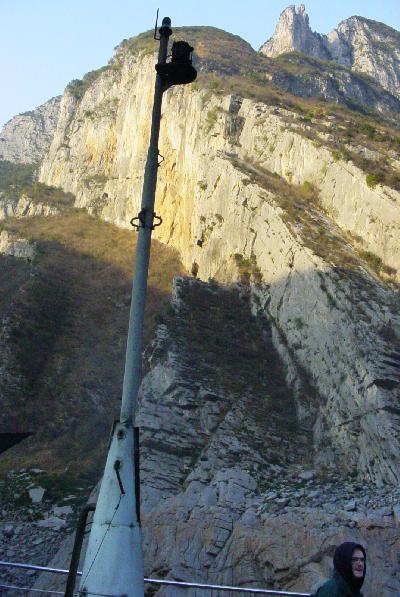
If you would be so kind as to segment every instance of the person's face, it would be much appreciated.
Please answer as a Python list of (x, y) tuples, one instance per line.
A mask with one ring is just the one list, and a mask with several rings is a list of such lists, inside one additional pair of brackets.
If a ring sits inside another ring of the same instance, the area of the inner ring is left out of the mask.
[(364, 573), (365, 560), (364, 555), (362, 551), (356, 548), (353, 552), (351, 560), (352, 567), (352, 571), (355, 578), (362, 578)]

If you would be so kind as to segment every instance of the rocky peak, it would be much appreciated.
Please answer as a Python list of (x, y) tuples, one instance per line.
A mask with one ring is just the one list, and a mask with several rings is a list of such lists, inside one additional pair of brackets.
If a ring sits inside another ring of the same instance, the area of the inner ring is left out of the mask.
[(364, 73), (372, 77), (385, 89), (396, 96), (400, 97), (400, 33), (394, 29), (382, 23), (357, 16), (353, 16), (341, 22), (338, 27), (327, 35), (322, 35), (311, 30), (308, 17), (303, 4), (296, 8), (293, 4), (282, 12), (273, 36), (260, 48), (260, 52), (272, 58), (284, 53), (296, 51), (315, 58), (334, 61), (354, 71)]
[(275, 57), (286, 52), (298, 51), (316, 57), (327, 57), (327, 53), (322, 42), (320, 35), (311, 31), (309, 24), (309, 17), (305, 10), (305, 5), (302, 4), (296, 9), (295, 5), (288, 6), (281, 14), (273, 36), (260, 48), (260, 52), (270, 57)]
[(400, 33), (387, 25), (358, 16), (353, 16), (340, 23), (337, 29), (325, 36), (325, 42), (332, 59), (354, 70), (368, 74), (376, 80), (386, 89), (395, 95), (400, 96)]
[(40, 161), (49, 147), (54, 134), (58, 118), (61, 100), (61, 96), (56, 96), (33, 110), (18, 115), (14, 117), (4, 125), (0, 132), (0, 160), (5, 160), (20, 163), (34, 163)]

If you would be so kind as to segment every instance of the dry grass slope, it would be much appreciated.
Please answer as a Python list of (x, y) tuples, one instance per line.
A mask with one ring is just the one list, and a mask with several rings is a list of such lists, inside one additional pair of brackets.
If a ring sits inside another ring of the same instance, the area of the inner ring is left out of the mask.
[[(1, 262), (6, 265), (8, 276), (1, 275), (2, 290), (1, 313), (9, 321), (8, 329), (6, 373), (0, 384), (0, 423), (2, 432), (21, 429), (34, 431), (35, 435), (4, 455), (1, 462), (0, 475), (11, 469), (41, 468), (44, 472), (37, 481), (50, 487), (70, 487), (85, 486), (88, 490), (97, 479), (103, 463), (106, 443), (112, 421), (118, 415), (121, 392), (135, 246), (135, 233), (101, 222), (79, 210), (73, 210), (63, 215), (55, 217), (7, 220), (6, 228), (38, 244), (38, 253), (30, 272), (28, 266), (10, 258)], [(168, 308), (172, 277), (184, 272), (175, 252), (153, 241), (146, 315), (145, 343), (151, 338), (157, 320)], [(9, 276), (13, 276), (14, 284), (9, 282)]]

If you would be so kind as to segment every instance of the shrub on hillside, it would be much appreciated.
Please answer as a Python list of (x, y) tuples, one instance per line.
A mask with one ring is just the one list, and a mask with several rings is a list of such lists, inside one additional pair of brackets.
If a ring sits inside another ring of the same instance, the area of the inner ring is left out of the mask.
[(382, 173), (377, 173), (375, 174), (368, 174), (366, 177), (366, 182), (368, 187), (371, 188), (375, 188), (376, 185), (383, 181), (384, 177)]

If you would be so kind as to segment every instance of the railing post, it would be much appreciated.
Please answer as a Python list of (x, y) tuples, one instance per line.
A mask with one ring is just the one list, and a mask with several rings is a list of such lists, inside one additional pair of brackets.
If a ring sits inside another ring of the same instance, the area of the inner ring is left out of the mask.
[(95, 504), (88, 504), (83, 509), (79, 518), (75, 538), (71, 559), (70, 568), (68, 575), (64, 597), (73, 597), (75, 586), (80, 556), (88, 517), (89, 513), (95, 510)]

